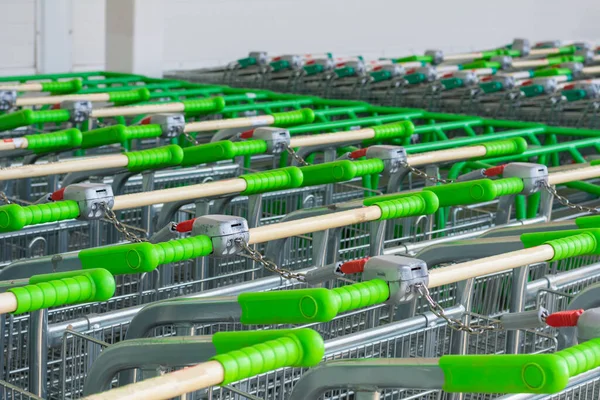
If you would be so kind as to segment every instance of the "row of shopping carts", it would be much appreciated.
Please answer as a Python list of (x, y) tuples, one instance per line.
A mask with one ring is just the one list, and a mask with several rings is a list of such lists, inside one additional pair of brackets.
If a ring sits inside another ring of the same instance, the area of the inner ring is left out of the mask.
[(286, 92), (316, 95), (329, 98), (341, 98), (361, 100), (387, 106), (423, 108), (433, 112), (448, 112), (506, 119), (536, 121), (548, 124), (598, 129), (598, 76), (600, 72), (598, 50), (593, 44), (585, 42), (550, 41), (531, 44), (525, 39), (515, 39), (511, 44), (488, 50), (457, 54), (446, 54), (439, 50), (429, 50), (421, 55), (390, 57), (374, 60), (365, 60), (362, 56), (336, 57), (332, 54), (292, 54), (270, 57), (264, 52), (252, 52), (246, 57), (219, 68), (169, 72), (167, 76), (199, 82), (224, 84), (240, 87), (252, 87)]
[(598, 196), (600, 131), (376, 105), (370, 103), (101, 72), (1, 78), (0, 153), (0, 324), (2, 342), (0, 394), (5, 399), (400, 399), (597, 399), (600, 389), (597, 283), (600, 279)]

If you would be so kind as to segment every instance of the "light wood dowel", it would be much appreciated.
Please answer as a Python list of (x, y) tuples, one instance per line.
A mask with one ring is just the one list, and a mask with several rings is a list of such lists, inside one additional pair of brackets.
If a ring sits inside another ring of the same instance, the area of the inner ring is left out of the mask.
[(273, 240), (321, 231), (328, 229), (376, 220), (381, 217), (381, 209), (377, 206), (371, 206), (362, 208), (302, 219), (258, 227), (250, 230), (249, 244), (263, 243)]
[(197, 365), (133, 384), (128, 385), (101, 393), (85, 397), (81, 400), (162, 400), (171, 398), (220, 384), (224, 379), (224, 370), (221, 364), (216, 361), (209, 361)]
[(78, 94), (70, 95), (54, 96), (32, 97), (22, 97), (17, 99), (16, 104), (18, 106), (41, 105), (45, 105), (58, 104), (64, 101), (71, 100), (88, 100), (92, 102), (107, 102), (111, 99), (108, 93), (94, 93), (92, 94)]
[(454, 54), (452, 54), (444, 55), (443, 60), (445, 62), (452, 61), (469, 60), (473, 59), (482, 58), (483, 57), (483, 53), (479, 52), (473, 52), (475, 53)]
[(429, 273), (429, 282), (428, 287), (433, 288), (448, 284), (462, 281), (468, 279), (495, 273), (519, 267), (546, 261), (554, 258), (554, 249), (549, 245), (541, 245), (535, 247), (484, 258), (440, 268), (433, 269)]
[(10, 292), (6, 292), (4, 293), (0, 293), (0, 314), (4, 314), (13, 312), (17, 310), (18, 304), (16, 296)]
[(306, 135), (293, 137), (291, 138), (290, 147), (300, 147), (317, 146), (350, 142), (358, 142), (363, 140), (372, 139), (375, 135), (373, 129), (368, 128), (352, 131), (346, 131), (333, 133), (313, 135)]
[(582, 168), (573, 169), (566, 171), (551, 173), (548, 176), (548, 181), (550, 185), (555, 185), (567, 182), (590, 179), (595, 178), (600, 176), (600, 165), (596, 166), (590, 166)]
[(529, 56), (536, 56), (545, 55), (556, 54), (557, 52), (557, 48), (540, 48), (538, 49), (531, 49), (529, 53)]
[(582, 69), (583, 74), (600, 74), (600, 66), (592, 66), (590, 67), (584, 67), (583, 70)]
[(274, 117), (270, 115), (264, 115), (266, 116), (248, 117), (237, 118), (218, 120), (194, 122), (186, 124), (184, 130), (186, 132), (198, 132), (209, 131), (232, 128), (244, 127), (261, 126), (272, 125), (274, 122)]
[(157, 113), (173, 113), (184, 112), (185, 104), (178, 102), (170, 103), (147, 105), (128, 106), (120, 107), (114, 107), (92, 110), (91, 116), (95, 118), (118, 116), (127, 116)]
[(4, 85), (0, 85), (0, 90), (14, 90), (23, 92), (30, 91), (28, 92), (37, 91), (43, 91), (43, 87), (42, 84), (38, 83), (24, 83), (22, 84)]
[(444, 150), (409, 155), (407, 158), (408, 165), (417, 166), (458, 160), (469, 159), (476, 157), (482, 157), (486, 155), (486, 148), (483, 146), (471, 146), (467, 147)]
[(53, 163), (26, 165), (3, 169), (0, 170), (0, 181), (4, 181), (12, 179), (19, 179), (44, 176), (67, 173), (75, 171), (91, 171), (99, 169), (126, 167), (128, 164), (128, 159), (125, 155), (119, 154), (105, 156), (85, 158)]
[(113, 210), (118, 210), (184, 200), (196, 199), (220, 196), (220, 195), (233, 194), (244, 191), (247, 187), (246, 181), (239, 178), (230, 179), (182, 187), (172, 188), (147, 192), (135, 193), (115, 197)]
[(548, 64), (547, 60), (543, 59), (539, 59), (541, 60), (524, 60), (514, 61), (512, 65), (515, 68), (533, 68), (542, 66), (546, 66)]
[(4, 141), (0, 141), (0, 151), (9, 151), (17, 149), (26, 149), (28, 146), (28, 141), (26, 138), (22, 137), (23, 138), (17, 138), (9, 139)]

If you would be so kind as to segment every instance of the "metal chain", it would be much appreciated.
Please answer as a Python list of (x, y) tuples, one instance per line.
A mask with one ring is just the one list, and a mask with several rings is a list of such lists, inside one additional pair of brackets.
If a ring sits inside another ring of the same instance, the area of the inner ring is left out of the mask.
[(264, 269), (279, 275), (283, 278), (289, 280), (294, 279), (300, 282), (306, 282), (305, 275), (297, 273), (281, 268), (271, 260), (267, 258), (257, 251), (252, 248), (242, 239), (239, 238), (235, 240), (235, 243), (242, 247), (242, 251), (246, 253), (241, 255), (249, 258), (258, 263), (262, 265)]
[(101, 203), (101, 206), (104, 210), (106, 218), (120, 233), (124, 235), (127, 240), (134, 243), (139, 243), (148, 241), (144, 238), (141, 238), (129, 231), (127, 227), (119, 221), (116, 215), (105, 203)]
[(565, 197), (561, 195), (557, 192), (556, 188), (550, 185), (545, 181), (541, 181), (540, 185), (545, 189), (552, 195), (553, 195), (560, 204), (569, 208), (582, 212), (587, 212), (591, 213), (596, 214), (600, 213), (600, 209), (584, 206), (572, 203)]
[(298, 164), (302, 166), (307, 166), (310, 164), (309, 163), (305, 161), (302, 157), (295, 152), (294, 149), (288, 146), (285, 146), (285, 148), (288, 154), (297, 161)]
[(445, 184), (454, 182), (454, 180), (450, 179), (445, 179), (431, 176), (413, 167), (407, 163), (405, 162), (401, 162), (401, 165), (412, 173), (431, 182), (436, 183), (441, 183)]
[(5, 204), (11, 204), (11, 202), (7, 196), (4, 192), (0, 191), (0, 200)]
[(437, 303), (432, 297), (427, 287), (423, 283), (414, 284), (414, 287), (418, 292), (428, 303), (430, 311), (439, 318), (441, 318), (445, 320), (450, 328), (456, 331), (466, 332), (468, 334), (478, 335), (484, 333), (503, 330), (502, 326), (499, 323), (495, 324), (484, 325), (476, 324), (468, 325), (457, 319), (451, 318), (446, 315), (442, 306)]
[(185, 132), (185, 129), (183, 133), (184, 136), (187, 140), (195, 145), (201, 144), (200, 143), (196, 138), (195, 139), (192, 135), (191, 136), (189, 132)]

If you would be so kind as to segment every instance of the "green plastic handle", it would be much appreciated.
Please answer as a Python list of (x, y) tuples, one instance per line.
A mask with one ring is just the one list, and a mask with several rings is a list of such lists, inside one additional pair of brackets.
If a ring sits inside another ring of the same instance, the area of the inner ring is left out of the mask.
[(85, 149), (98, 147), (118, 143), (123, 143), (128, 140), (160, 137), (162, 134), (162, 129), (160, 125), (154, 124), (127, 126), (119, 124), (83, 132), (83, 138), (81, 147)]
[(443, 207), (472, 204), (494, 200), (496, 196), (494, 181), (487, 179), (478, 180), (448, 184), (444, 185), (427, 187), (422, 190), (434, 193), (439, 198), (439, 206)]
[(42, 153), (65, 150), (80, 147), (82, 143), (83, 134), (80, 130), (74, 128), (50, 133), (30, 135), (25, 135), (24, 138), (28, 141), (27, 149), (32, 151), (35, 153)]
[(579, 217), (575, 219), (575, 222), (578, 228), (582, 229), (587, 228), (600, 228), (600, 215), (597, 215), (593, 216)]
[(378, 220), (385, 220), (415, 216), (432, 214), (438, 210), (440, 206), (438, 197), (434, 193), (422, 191), (423, 192), (394, 196), (384, 196), (385, 200), (375, 201), (374, 202), (370, 199), (364, 202), (372, 206), (378, 206), (381, 210), (381, 216)]
[(552, 354), (516, 355), (490, 355), (456, 356), (450, 355), (441, 357), (439, 364), (444, 373), (444, 382), (443, 390), (447, 392), (496, 393), (529, 393), (548, 394), (560, 392), (567, 386), (570, 378), (596, 368), (600, 366), (600, 339), (596, 338)]
[(19, 314), (57, 306), (109, 300), (113, 295), (116, 287), (114, 277), (106, 269), (93, 269), (85, 271), (74, 271), (31, 276), (28, 285), (7, 290), (17, 297), (17, 308), (13, 314)]
[(534, 71), (534, 77), (545, 77), (561, 75), (568, 75), (570, 76), (572, 72), (570, 69), (566, 68), (545, 68), (547, 69), (543, 69)]
[(371, 127), (374, 132), (374, 138), (366, 142), (380, 141), (411, 136), (415, 130), (414, 124), (410, 121), (406, 120), (408, 121), (403, 121), (387, 124)]
[(0, 232), (9, 232), (21, 230), (26, 226), (78, 218), (80, 213), (77, 202), (69, 200), (65, 200), (52, 203), (24, 206), (16, 204), (11, 204), (0, 206)]
[(541, 85), (526, 85), (528, 86), (523, 86), (518, 89), (526, 96), (524, 97), (534, 97), (540, 95), (542, 95), (545, 91), (544, 87)]
[(382, 81), (389, 80), (393, 77), (391, 71), (385, 70), (381, 70), (379, 71), (371, 72), (370, 75), (374, 83), (375, 82), (380, 82)]
[(124, 154), (128, 159), (127, 169), (132, 172), (138, 172), (146, 170), (166, 168), (168, 167), (180, 165), (184, 157), (183, 150), (179, 145), (169, 145), (168, 146), (158, 147), (158, 148), (132, 152), (128, 152)]
[(495, 194), (495, 198), (503, 196), (517, 194), (521, 193), (524, 189), (524, 184), (522, 179), (517, 177), (513, 177), (511, 178), (505, 178), (492, 181), (493, 183)]
[[(262, 342), (246, 347), (229, 351), (224, 353), (218, 350), (222, 348), (218, 343), (226, 341), (234, 333), (224, 332), (218, 333), (213, 336), (213, 342), (219, 354), (211, 359), (219, 362), (222, 366), (224, 371), (224, 378), (220, 385), (224, 385), (284, 367), (309, 367), (317, 365), (324, 355), (324, 343), (322, 337), (314, 330), (305, 328), (296, 330), (274, 331), (266, 336), (277, 335), (274, 339)], [(254, 332), (243, 332), (242, 334), (252, 337)]]
[(184, 108), (185, 113), (190, 114), (205, 114), (217, 112), (221, 111), (225, 106), (225, 99), (222, 97), (212, 97), (214, 98), (200, 99), (196, 99), (186, 100), (182, 101)]
[(288, 60), (279, 60), (272, 62), (269, 64), (271, 67), (273, 72), (277, 72), (288, 68), (290, 67), (290, 64)]
[(334, 70), (334, 72), (338, 78), (341, 78), (353, 76), (357, 73), (353, 67), (341, 67), (343, 68), (338, 68)]
[(265, 172), (261, 172), (238, 176), (246, 181), (247, 187), (241, 194), (246, 195), (250, 195), (274, 191), (301, 187), (303, 183), (303, 174), (300, 168), (296, 167), (288, 167)]
[(119, 105), (129, 104), (137, 102), (145, 101), (149, 101), (151, 96), (149, 90), (146, 88), (134, 89), (136, 90), (111, 92), (109, 94), (109, 101), (116, 103)]
[(250, 325), (255, 324), (301, 324), (317, 322), (328, 322), (340, 313), (355, 309), (366, 307), (385, 302), (389, 297), (389, 286), (385, 281), (378, 279), (350, 285), (330, 290), (323, 288), (290, 290), (282, 291), (242, 293), (238, 297), (238, 302), (242, 310), (241, 323)]
[(526, 248), (534, 247), (544, 244), (550, 245), (554, 250), (554, 254), (553, 261), (574, 257), (582, 255), (600, 254), (600, 229), (591, 228), (585, 229), (569, 230), (529, 233), (521, 235), (521, 240)]
[(480, 144), (486, 148), (486, 153), (485, 157), (488, 158), (507, 155), (520, 154), (526, 151), (528, 147), (527, 141), (521, 137), (514, 138), (505, 140), (501, 140)]
[(584, 99), (587, 97), (587, 93), (585, 90), (581, 89), (573, 89), (571, 90), (562, 90), (561, 94), (566, 97), (567, 101), (575, 101)]
[(439, 82), (444, 86), (445, 90), (449, 90), (457, 88), (464, 87), (464, 83), (463, 79), (459, 78), (447, 78), (449, 79), (444, 79)]
[(274, 119), (273, 125), (275, 126), (282, 127), (312, 123), (314, 121), (315, 117), (314, 111), (312, 109), (304, 108), (304, 109), (292, 111), (277, 113), (273, 113), (272, 116)]
[(159, 265), (181, 261), (209, 255), (213, 251), (211, 240), (208, 236), (200, 235), (171, 241), (154, 244), (148, 242), (109, 246), (82, 250), (78, 256), (83, 269), (105, 268), (114, 275), (147, 272), (154, 270)]
[(413, 74), (408, 74), (404, 76), (405, 81), (409, 84), (411, 85), (425, 82), (427, 80), (427, 76), (425, 74), (421, 73), (411, 73)]
[(57, 123), (69, 121), (70, 117), (70, 112), (67, 110), (57, 110), (35, 111), (27, 109), (0, 116), (0, 131), (9, 130), (38, 123), (47, 123), (52, 122)]
[(188, 166), (197, 165), (205, 163), (211, 163), (224, 160), (232, 159), (238, 156), (243, 156), (266, 153), (267, 149), (267, 143), (263, 140), (251, 140), (240, 142), (232, 142), (227, 140), (183, 148), (184, 156), (181, 166)]
[(480, 61), (476, 61), (462, 65), (462, 69), (466, 70), (469, 69), (474, 69), (489, 68), (500, 69), (502, 65), (498, 62), (490, 61), (478, 60)]
[(332, 183), (349, 181), (357, 177), (372, 174), (378, 174), (384, 171), (384, 162), (378, 159), (364, 160), (354, 161), (346, 160), (314, 165), (300, 167), (303, 175), (303, 181), (302, 185), (306, 187)]
[(490, 82), (486, 82), (479, 84), (479, 86), (483, 91), (485, 93), (493, 93), (501, 91), (505, 88), (502, 82), (496, 81), (492, 81)]
[(45, 82), (41, 83), (42, 91), (47, 92), (54, 94), (60, 94), (73, 93), (78, 91), (82, 89), (82, 81), (79, 79), (72, 79), (74, 80), (55, 82)]

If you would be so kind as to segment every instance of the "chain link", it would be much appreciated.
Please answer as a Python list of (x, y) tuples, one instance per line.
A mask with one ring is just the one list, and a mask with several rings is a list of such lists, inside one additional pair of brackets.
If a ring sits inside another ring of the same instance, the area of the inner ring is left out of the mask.
[(561, 195), (557, 192), (556, 188), (550, 185), (545, 181), (539, 183), (545, 189), (552, 195), (553, 195), (560, 204), (569, 208), (582, 212), (587, 212), (591, 213), (596, 214), (600, 213), (600, 209), (584, 206), (572, 203), (565, 197)]
[(441, 183), (445, 184), (454, 182), (454, 180), (449, 179), (445, 179), (431, 176), (413, 167), (407, 163), (405, 162), (401, 162), (401, 165), (412, 173), (431, 182), (436, 183)]
[(4, 192), (0, 191), (0, 200), (5, 204), (11, 204), (11, 202), (7, 196)]
[(185, 130), (184, 129), (183, 134), (184, 136), (187, 140), (195, 145), (199, 145), (200, 143), (198, 140), (191, 135), (190, 134), (189, 132), (185, 132)]
[(465, 332), (468, 334), (477, 335), (489, 332), (499, 331), (503, 330), (502, 326), (498, 323), (496, 324), (482, 325), (476, 324), (468, 325), (457, 319), (451, 318), (446, 315), (442, 306), (437, 303), (432, 297), (427, 287), (423, 283), (414, 284), (414, 287), (421, 296), (425, 299), (429, 306), (430, 311), (439, 318), (441, 318), (445, 320), (450, 328), (456, 331)]
[(307, 166), (310, 164), (305, 160), (299, 155), (294, 151), (294, 149), (288, 146), (285, 146), (285, 148), (287, 152), (299, 165), (303, 166)]
[(235, 241), (242, 249), (245, 254), (241, 255), (249, 258), (263, 266), (263, 268), (269, 271), (279, 275), (283, 278), (289, 280), (294, 279), (300, 282), (306, 282), (305, 275), (297, 273), (281, 268), (271, 260), (267, 258), (257, 251), (252, 248), (242, 239), (236, 239)]
[(104, 210), (106, 218), (120, 233), (124, 235), (127, 240), (131, 242), (136, 243), (146, 242), (147, 240), (139, 237), (130, 231), (128, 229), (124, 224), (119, 221), (116, 215), (105, 203), (101, 203), (101, 206)]

